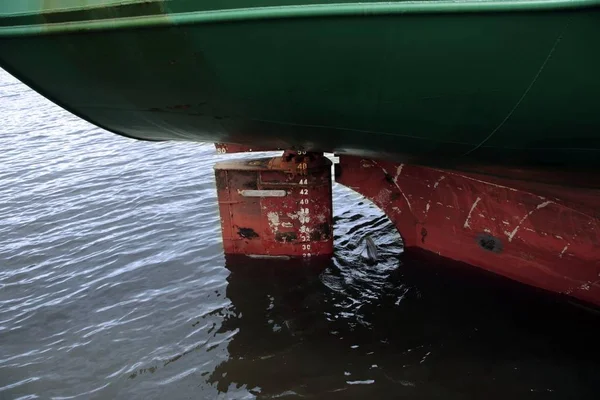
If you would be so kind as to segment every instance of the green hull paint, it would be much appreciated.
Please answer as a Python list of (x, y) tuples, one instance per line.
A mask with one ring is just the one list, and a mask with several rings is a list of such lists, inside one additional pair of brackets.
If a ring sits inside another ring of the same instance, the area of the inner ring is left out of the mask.
[(79, 116), (116, 133), (135, 138), (153, 140), (215, 141), (285, 148), (298, 147), (377, 157), (391, 157), (408, 162), (465, 164), (478, 163), (600, 169), (600, 1), (589, 1), (350, 2), (253, 0), (209, 1), (175, 0), (157, 1), (43, 0), (0, 4), (0, 65), (39, 92)]

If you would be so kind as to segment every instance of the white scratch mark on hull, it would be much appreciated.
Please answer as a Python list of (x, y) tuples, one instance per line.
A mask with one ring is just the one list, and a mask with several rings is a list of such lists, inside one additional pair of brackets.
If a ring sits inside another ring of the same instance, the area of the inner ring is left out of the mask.
[(470, 219), (473, 212), (477, 205), (481, 200), (481, 198), (479, 197), (477, 197), (470, 210), (464, 224), (464, 228), (471, 228), (470, 225)]
[(398, 177), (401, 175), (403, 167), (404, 167), (404, 164), (400, 164), (397, 168), (396, 173), (396, 177), (395, 175), (394, 181), (397, 181)]
[(440, 182), (445, 179), (445, 176), (442, 175), (434, 184), (434, 189), (437, 188)]
[(512, 232), (505, 232), (507, 235), (509, 242), (512, 242), (512, 240), (526, 219), (536, 211), (546, 207), (548, 205), (554, 203), (551, 201), (545, 201), (537, 206), (534, 210), (532, 210), (525, 215), (520, 221), (519, 223)]
[[(396, 176), (392, 180), (397, 189), (399, 190), (405, 200), (410, 211), (412, 212), (412, 206), (408, 198), (404, 192), (399, 186), (397, 182), (398, 179), (401, 173), (404, 166), (404, 164), (400, 164), (397, 168), (396, 172)], [(390, 175), (385, 168), (384, 168), (380, 166), (380, 167), (385, 174), (389, 176)]]
[(434, 169), (436, 171), (445, 173), (449, 173), (456, 176), (473, 181), (500, 188), (509, 190), (514, 192), (518, 191), (517, 189), (485, 181), (474, 178), (460, 174), (442, 170)]
[(425, 354), (420, 362), (420, 364), (424, 363), (426, 359), (431, 353), (431, 351), (430, 351)]

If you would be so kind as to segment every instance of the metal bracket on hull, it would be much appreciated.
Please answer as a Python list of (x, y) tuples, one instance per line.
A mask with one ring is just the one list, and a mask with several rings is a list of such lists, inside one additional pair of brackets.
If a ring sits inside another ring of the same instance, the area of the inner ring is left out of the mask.
[(331, 256), (333, 252), (331, 162), (321, 154), (286, 151), (281, 157), (221, 162), (216, 164), (215, 170), (225, 254), (242, 254), (257, 257), (299, 257), (308, 258), (322, 256)]

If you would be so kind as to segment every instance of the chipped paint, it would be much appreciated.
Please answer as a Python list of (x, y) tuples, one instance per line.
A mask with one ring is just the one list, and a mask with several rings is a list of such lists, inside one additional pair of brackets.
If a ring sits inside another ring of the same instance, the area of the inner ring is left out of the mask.
[(568, 248), (569, 247), (568, 243), (562, 250), (559, 255), (559, 258), (563, 258), (563, 256)]
[(377, 197), (374, 199), (377, 203), (382, 204), (386, 204), (390, 201), (392, 193), (392, 191), (384, 187), (382, 187)]
[(269, 224), (270, 227), (273, 232), (277, 232), (279, 228), (280, 223), (279, 218), (279, 214), (276, 212), (267, 212), (267, 217)]

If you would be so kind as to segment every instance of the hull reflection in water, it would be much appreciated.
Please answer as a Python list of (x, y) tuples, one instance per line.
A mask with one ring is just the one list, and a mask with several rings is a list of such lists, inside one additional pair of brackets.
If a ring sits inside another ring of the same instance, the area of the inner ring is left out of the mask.
[(595, 339), (600, 331), (600, 323), (597, 315), (498, 277), (458, 265), (436, 265), (425, 255), (397, 258), (402, 248), (384, 235), (390, 224), (381, 217), (371, 227), (385, 233), (373, 239), (381, 251), (378, 263), (371, 265), (361, 258), (362, 228), (346, 222), (346, 241), (338, 243), (338, 254), (334, 260), (322, 262), (314, 259), (309, 263), (228, 257), (227, 266), (231, 273), (228, 279), (227, 296), (232, 302), (232, 311), (221, 326), (222, 333), (239, 330), (228, 345), (229, 357), (210, 374), (209, 382), (228, 395), (247, 390), (261, 398), (393, 398), (400, 397), (426, 399), (505, 398), (541, 392), (548, 398), (598, 398), (599, 342)]

